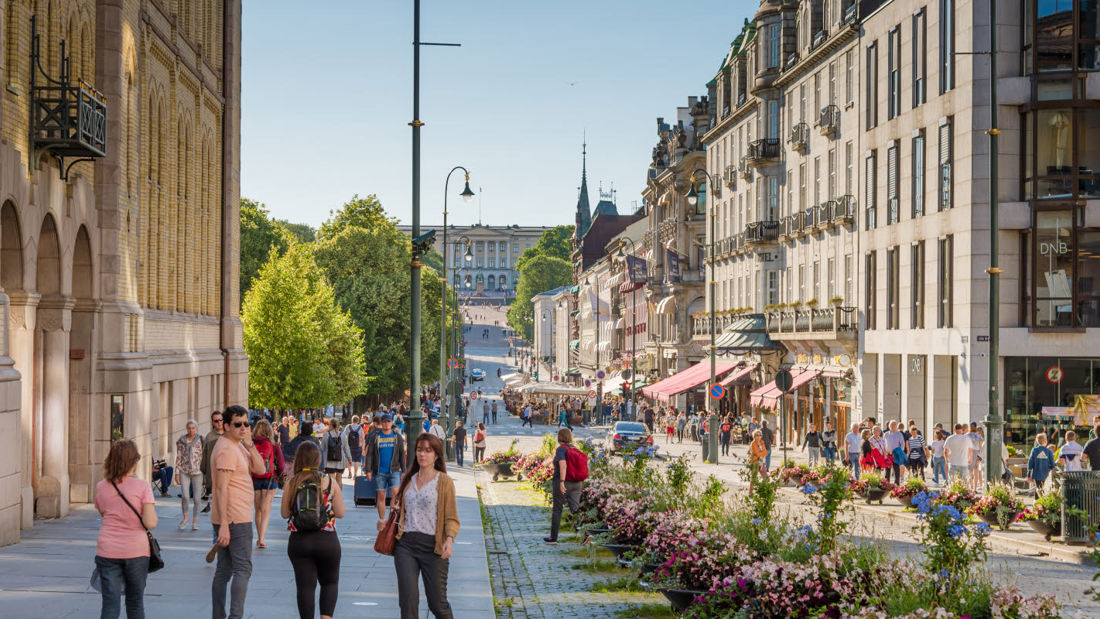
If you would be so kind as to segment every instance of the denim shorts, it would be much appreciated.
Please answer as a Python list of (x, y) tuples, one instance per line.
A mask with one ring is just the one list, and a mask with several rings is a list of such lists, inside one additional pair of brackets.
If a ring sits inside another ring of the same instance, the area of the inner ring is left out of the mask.
[(383, 473), (376, 474), (374, 478), (376, 490), (378, 492), (384, 492), (388, 489), (392, 489), (396, 490), (399, 486), (401, 482), (401, 472), (392, 472), (387, 474)]
[(264, 490), (274, 490), (278, 488), (278, 481), (273, 477), (270, 479), (259, 479), (253, 478), (253, 486), (255, 491)]

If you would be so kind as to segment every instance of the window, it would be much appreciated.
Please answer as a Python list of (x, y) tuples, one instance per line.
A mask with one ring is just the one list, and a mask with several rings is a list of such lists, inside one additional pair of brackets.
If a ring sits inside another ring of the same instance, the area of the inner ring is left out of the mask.
[(766, 210), (763, 219), (771, 221), (779, 220), (779, 177), (773, 175), (766, 177), (767, 189), (767, 199)]
[(948, 117), (942, 121), (939, 127), (939, 153), (938, 164), (939, 186), (939, 197), (938, 210), (943, 211), (953, 207), (953, 181), (952, 158), (953, 144), (952, 119)]
[(887, 205), (887, 225), (893, 224), (899, 222), (899, 185), (898, 162), (898, 141), (895, 140), (890, 143), (887, 150), (887, 196), (888, 200)]
[(835, 105), (837, 102), (836, 98), (837, 94), (837, 90), (836, 86), (837, 82), (837, 60), (830, 63), (828, 71), (829, 82), (828, 87), (828, 94), (827, 105)]
[(837, 197), (836, 172), (836, 149), (829, 149), (827, 160), (827, 172), (828, 176), (826, 200), (832, 200)]
[(937, 296), (939, 300), (937, 316), (937, 328), (948, 328), (953, 327), (953, 267), (954, 263), (953, 242), (953, 236), (949, 235), (938, 241), (938, 271)]
[(800, 210), (807, 205), (806, 197), (807, 172), (805, 163), (801, 163), (799, 166), (800, 176), (799, 201), (796, 210)]
[[(1100, 110), (1068, 107), (1042, 108), (1023, 114), (1024, 141), (1023, 188), (1024, 198), (1041, 200), (1078, 197), (1087, 198), (1100, 197), (1100, 141), (1095, 138), (1100, 130)], [(1065, 105), (1077, 105), (1076, 101), (1067, 101)]]
[(788, 169), (786, 180), (787, 190), (787, 204), (786, 215), (792, 214), (795, 210), (793, 189), (794, 185), (793, 180), (793, 170)]
[(924, 201), (925, 187), (924, 178), (925, 156), (925, 142), (924, 129), (914, 132), (912, 140), (912, 167), (911, 176), (912, 180), (911, 215), (914, 218), (924, 215)]
[(829, 301), (836, 297), (836, 263), (835, 258), (829, 258), (827, 262), (827, 293)]
[(786, 302), (790, 303), (790, 302), (794, 301), (794, 286), (793, 267), (787, 267), (785, 275), (786, 287)]
[(926, 102), (926, 80), (927, 64), (926, 60), (927, 54), (927, 19), (925, 9), (922, 7), (915, 12), (912, 18), (912, 50), (913, 92), (912, 103), (914, 108)]
[(855, 67), (854, 50), (850, 49), (845, 54), (845, 69), (846, 73), (845, 86), (845, 100), (846, 104), (854, 103), (855, 76), (854, 73)]
[(813, 205), (817, 205), (821, 203), (820, 196), (821, 179), (820, 168), (820, 157), (814, 157), (814, 177), (813, 200)]
[(852, 141), (848, 141), (845, 145), (846, 177), (845, 180), (845, 195), (853, 195), (852, 190), (852, 186), (854, 178), (854, 146)]
[(767, 138), (775, 139), (779, 139), (780, 115), (780, 104), (778, 99), (768, 100), (767, 109)]
[[(1035, 288), (1034, 325), (1038, 327), (1072, 327), (1075, 321), (1073, 297), (1075, 238), (1072, 211), (1068, 210), (1040, 211), (1035, 214), (1034, 239), (1034, 250), (1031, 254), (1034, 258), (1033, 284)], [(1092, 297), (1093, 280), (1090, 276), (1088, 283), (1078, 282), (1078, 287), (1084, 289)], [(1087, 238), (1095, 238), (1094, 233)]]
[(888, 38), (888, 96), (887, 100), (888, 114), (888, 119), (892, 119), (898, 116), (901, 107), (900, 78), (901, 51), (900, 26), (896, 26), (889, 31)]
[(495, 268), (495, 258), (488, 258), (488, 267), (491, 268)]
[(780, 66), (780, 24), (772, 24), (767, 27), (765, 40), (766, 44), (766, 68), (776, 68)]
[(806, 285), (807, 281), (806, 278), (805, 265), (798, 265), (798, 301), (804, 302), (808, 300), (806, 296)]
[(779, 272), (775, 270), (769, 270), (767, 273), (767, 295), (766, 304), (771, 305), (779, 304)]
[(506, 242), (502, 241), (498, 243), (499, 247), (499, 252), (501, 253), (505, 253), (507, 248), (507, 246)]
[(924, 275), (925, 241), (920, 241), (911, 245), (911, 280), (910, 285), (911, 307), (910, 327), (916, 329), (925, 328), (924, 315), (925, 282)]
[(887, 329), (897, 329), (900, 327), (899, 322), (900, 311), (899, 294), (900, 290), (899, 281), (899, 248), (896, 246), (891, 248), (887, 249), (887, 262), (886, 266), (887, 274), (887, 279), (886, 283), (887, 289)]
[(812, 293), (811, 298), (817, 300), (820, 304), (822, 301), (820, 291), (820, 265), (819, 261), (814, 261), (812, 268)]
[(878, 78), (877, 71), (878, 67), (876, 42), (873, 42), (866, 47), (866, 82), (865, 86), (866, 104), (866, 128), (871, 129), (877, 125), (878, 90)]
[(954, 68), (955, 38), (955, 24), (954, 20), (955, 0), (940, 0), (939, 29), (939, 94), (943, 94), (954, 88), (955, 81)]
[(847, 304), (853, 304), (855, 299), (854, 292), (854, 279), (853, 258), (850, 254), (844, 256), (844, 269), (845, 285), (843, 302)]
[(821, 97), (821, 71), (819, 71), (814, 74), (813, 80), (814, 84), (814, 105), (813, 110), (816, 115), (822, 108)]
[(806, 85), (804, 81), (799, 87), (799, 122), (805, 122), (806, 118)]
[(869, 230), (876, 228), (876, 205), (875, 201), (876, 193), (875, 183), (876, 161), (876, 151), (872, 150), (867, 152), (865, 159), (865, 211), (866, 215), (865, 228)]
[(865, 310), (866, 326), (867, 331), (876, 329), (877, 309), (877, 278), (876, 251), (870, 251), (865, 258), (865, 276), (866, 298)]

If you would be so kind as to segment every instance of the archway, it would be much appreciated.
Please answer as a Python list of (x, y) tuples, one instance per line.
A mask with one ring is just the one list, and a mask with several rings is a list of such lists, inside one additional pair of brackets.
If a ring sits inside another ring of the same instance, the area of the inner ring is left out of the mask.
[(23, 289), (23, 257), (22, 234), (15, 206), (10, 202), (5, 202), (0, 210), (0, 285), (8, 292)]
[(97, 313), (97, 303), (94, 297), (95, 279), (90, 238), (85, 227), (81, 226), (77, 233), (73, 251), (71, 272), (73, 304), (69, 347), (69, 431), (71, 439), (68, 443), (69, 476), (71, 480), (69, 494), (71, 502), (89, 502), (92, 498), (92, 489), (97, 478), (95, 463), (102, 461), (110, 443), (110, 420), (92, 418), (93, 339)]

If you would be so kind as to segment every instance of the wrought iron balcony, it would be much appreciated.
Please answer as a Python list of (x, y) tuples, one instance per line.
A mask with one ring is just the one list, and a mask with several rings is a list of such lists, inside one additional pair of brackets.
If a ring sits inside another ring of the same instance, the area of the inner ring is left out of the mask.
[(816, 49), (828, 39), (828, 32), (823, 30), (816, 33), (813, 37), (811, 45), (811, 49)]
[(808, 145), (810, 131), (808, 125), (800, 122), (794, 125), (791, 130), (788, 142), (790, 143), (793, 150), (800, 152), (804, 152)]
[(749, 166), (753, 167), (765, 165), (777, 161), (780, 154), (779, 140), (775, 138), (765, 138), (751, 142), (748, 147), (748, 152), (746, 159)]
[(836, 204), (836, 209), (834, 218), (838, 225), (850, 225), (855, 221), (856, 209), (857, 205), (854, 196), (850, 195), (846, 195), (837, 199)]
[(855, 307), (841, 306), (822, 308), (806, 308), (773, 310), (765, 312), (766, 327), (770, 337), (775, 340), (819, 340), (852, 339), (856, 337), (858, 322), (858, 315)]
[(780, 220), (779, 233), (779, 239), (792, 238), (795, 234), (795, 229), (793, 223), (793, 216), (787, 215)]
[(760, 244), (773, 242), (778, 239), (779, 226), (779, 222), (775, 220), (766, 220), (751, 223), (747, 225), (744, 233), (746, 245)]
[(790, 216), (790, 227), (792, 236), (797, 237), (802, 236), (805, 231), (805, 212), (801, 210)]
[(818, 207), (818, 214), (817, 225), (819, 229), (826, 229), (832, 227), (836, 222), (837, 200), (830, 200)]
[(751, 180), (753, 175), (753, 170), (748, 161), (748, 156), (744, 156), (739, 160), (738, 169), (738, 173), (742, 179)]
[(840, 116), (840, 110), (838, 106), (834, 105), (829, 105), (822, 108), (814, 124), (818, 129), (821, 135), (831, 136), (835, 134), (839, 128)]
[(804, 210), (803, 225), (803, 230), (808, 233), (812, 233), (816, 227), (817, 217), (818, 216), (817, 207), (813, 206), (809, 206)]
[(726, 166), (723, 176), (726, 186), (732, 190), (736, 188), (737, 167), (733, 165)]
[[(30, 84), (31, 98), (31, 120), (32, 164), (36, 169), (42, 155), (49, 154), (58, 160), (61, 177), (67, 181), (72, 166), (81, 161), (90, 161), (106, 155), (107, 106), (105, 97), (92, 86), (82, 81), (75, 85), (71, 83), (70, 60), (64, 39), (60, 43), (60, 74), (57, 80), (47, 74), (41, 63), (41, 40), (36, 29), (36, 17), (32, 17), (31, 70)], [(44, 81), (39, 81), (39, 73)]]
[[(693, 339), (700, 340), (705, 340), (710, 338), (710, 327), (712, 320), (711, 315), (707, 312), (701, 312), (691, 317), (692, 323), (692, 333)], [(715, 335), (720, 337), (726, 327), (748, 314), (748, 312), (742, 313), (731, 311), (724, 311), (716, 314), (713, 319), (715, 327)]]

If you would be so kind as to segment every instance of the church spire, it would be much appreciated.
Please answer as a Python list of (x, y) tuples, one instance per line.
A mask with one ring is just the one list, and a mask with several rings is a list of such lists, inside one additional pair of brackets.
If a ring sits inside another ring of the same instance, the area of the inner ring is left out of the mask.
[(586, 169), (586, 140), (582, 145), (582, 182), (579, 191), (576, 216), (576, 237), (579, 239), (584, 237), (588, 230), (591, 224), (591, 209), (589, 201), (587, 184)]

